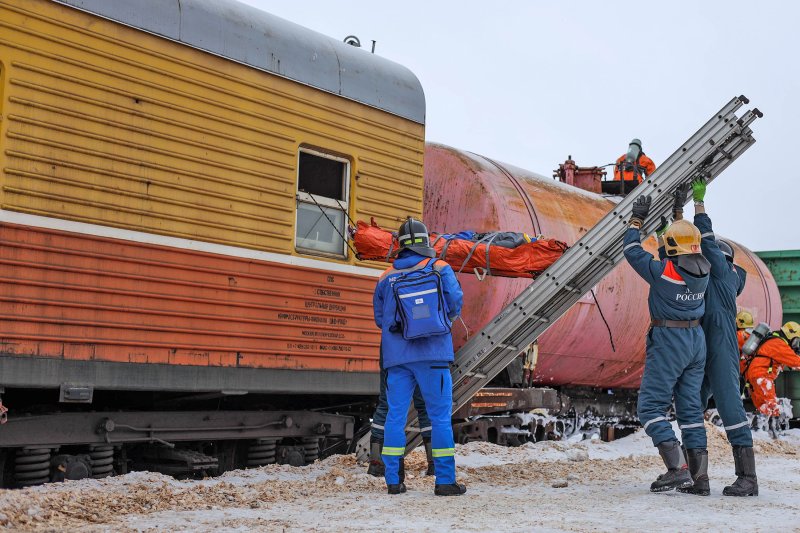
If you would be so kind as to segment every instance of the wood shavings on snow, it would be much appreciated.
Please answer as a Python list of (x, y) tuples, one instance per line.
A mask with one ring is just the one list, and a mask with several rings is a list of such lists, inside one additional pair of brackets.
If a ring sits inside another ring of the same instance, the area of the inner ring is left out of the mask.
[[(800, 429), (785, 440), (755, 440), (762, 496), (733, 502), (719, 495), (723, 486), (733, 480), (733, 460), (724, 434), (709, 425), (708, 432), (712, 479), (712, 497), (701, 499), (675, 493), (651, 495), (647, 486), (664, 468), (649, 440), (641, 431), (618, 441), (543, 442), (510, 449), (480, 442), (457, 447), (458, 479), (469, 486), (468, 494), (459, 498), (432, 498), (434, 479), (423, 474), (427, 463), (421, 448), (406, 457), (408, 494), (388, 497), (383, 479), (368, 476), (353, 456), (335, 456), (302, 468), (275, 465), (227, 473), (219, 477), (200, 481), (179, 481), (159, 474), (137, 473), (101, 480), (85, 480), (0, 492), (0, 526), (19, 531), (217, 531), (278, 530), (295, 531), (390, 530), (448, 531), (452, 529), (526, 531), (540, 526), (552, 530), (658, 529), (657, 524), (607, 514), (609, 506), (626, 506), (626, 514), (676, 519), (664, 509), (671, 498), (680, 497), (682, 507), (701, 506), (711, 522), (705, 525), (713, 529), (723, 528), (726, 519), (732, 527), (742, 524), (736, 516), (739, 508), (748, 521), (761, 509), (778, 530), (782, 516), (800, 518), (800, 478)], [(687, 522), (670, 522), (678, 530), (697, 526), (687, 518)], [(728, 513), (722, 518), (715, 515), (715, 508)]]

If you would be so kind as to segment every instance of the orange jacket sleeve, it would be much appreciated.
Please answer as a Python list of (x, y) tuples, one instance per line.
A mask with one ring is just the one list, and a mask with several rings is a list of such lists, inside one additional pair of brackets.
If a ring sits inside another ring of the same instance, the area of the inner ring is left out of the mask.
[(777, 363), (789, 367), (796, 368), (800, 368), (800, 358), (783, 339), (774, 338), (766, 341), (759, 350), (757, 354), (769, 357)]
[(650, 176), (656, 169), (654, 162), (647, 156), (643, 154), (639, 160), (640, 165), (644, 167), (646, 176)]

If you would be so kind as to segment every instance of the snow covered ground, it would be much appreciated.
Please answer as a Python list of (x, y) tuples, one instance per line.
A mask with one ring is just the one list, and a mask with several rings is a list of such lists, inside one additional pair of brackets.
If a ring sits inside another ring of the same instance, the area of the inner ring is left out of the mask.
[(791, 431), (778, 440), (758, 438), (756, 442), (760, 497), (739, 499), (721, 496), (722, 487), (734, 479), (732, 458), (726, 440), (717, 428), (708, 426), (712, 496), (698, 497), (676, 493), (650, 494), (648, 485), (664, 469), (648, 438), (641, 432), (611, 443), (597, 441), (545, 442), (510, 449), (479, 442), (457, 447), (458, 478), (468, 486), (467, 495), (455, 498), (432, 497), (433, 480), (421, 475), (425, 458), (420, 449), (407, 457), (408, 494), (388, 496), (382, 480), (367, 476), (352, 456), (336, 456), (303, 468), (274, 465), (258, 469), (230, 472), (217, 478), (200, 481), (178, 481), (158, 474), (136, 473), (114, 478), (53, 484), (29, 489), (0, 492), (0, 524), (15, 531), (216, 531), (569, 531), (800, 531), (800, 430)]

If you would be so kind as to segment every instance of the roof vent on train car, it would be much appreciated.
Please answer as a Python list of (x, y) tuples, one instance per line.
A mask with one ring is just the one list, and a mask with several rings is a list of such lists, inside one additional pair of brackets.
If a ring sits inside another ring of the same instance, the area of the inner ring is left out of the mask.
[[(344, 38), (343, 42), (352, 46), (360, 48), (361, 44), (360, 40), (357, 36), (351, 35)], [(371, 53), (375, 54), (376, 41), (372, 39)]]

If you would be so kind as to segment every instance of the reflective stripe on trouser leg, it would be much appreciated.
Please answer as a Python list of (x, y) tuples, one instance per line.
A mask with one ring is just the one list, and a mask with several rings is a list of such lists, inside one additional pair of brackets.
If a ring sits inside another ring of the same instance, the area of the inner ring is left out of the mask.
[(386, 418), (384, 433), (384, 443), (382, 454), (385, 467), (385, 478), (387, 485), (399, 484), (399, 467), (406, 445), (406, 438), (405, 429), (407, 416), (415, 384), (413, 373), (402, 365), (389, 367), (387, 374), (387, 396), (388, 410)]
[(732, 446), (752, 447), (753, 443), (752, 435), (742, 401), (739, 388), (739, 353), (733, 317), (722, 314), (706, 315), (703, 320), (707, 349), (704, 388), (708, 394), (713, 395), (715, 405), (721, 419), (729, 441)]
[(675, 404), (676, 416), (681, 432), (682, 440), (686, 449), (705, 449), (707, 445), (707, 439), (704, 424), (704, 411), (701, 400), (701, 388), (705, 374), (706, 348), (705, 338), (701, 328), (691, 328), (699, 333), (691, 338), (692, 344), (693, 357), (678, 379), (675, 388)]
[(455, 483), (454, 442), (452, 428), (452, 380), (449, 368), (441, 362), (424, 361), (405, 365), (413, 371), (421, 390), (433, 430), (431, 435), (436, 484), (450, 484)]
[(439, 457), (450, 457), (454, 456), (455, 448), (446, 448), (442, 449), (432, 448), (432, 455), (434, 458)]

